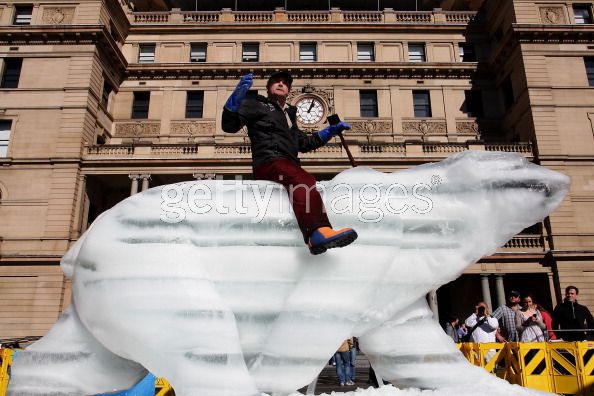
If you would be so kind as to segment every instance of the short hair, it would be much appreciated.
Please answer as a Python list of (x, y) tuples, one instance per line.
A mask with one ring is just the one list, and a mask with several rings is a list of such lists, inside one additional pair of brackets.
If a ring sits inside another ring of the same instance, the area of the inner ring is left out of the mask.
[(570, 291), (568, 290), (574, 289), (576, 294), (579, 294), (579, 290), (576, 286), (570, 285), (565, 288), (565, 292), (566, 294)]

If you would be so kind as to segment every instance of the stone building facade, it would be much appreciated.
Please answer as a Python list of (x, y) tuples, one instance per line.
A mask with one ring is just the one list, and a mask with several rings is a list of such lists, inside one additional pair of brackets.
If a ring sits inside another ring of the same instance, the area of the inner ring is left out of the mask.
[[(420, 2), (422, 10), (399, 9), (384, 2), (381, 10), (350, 11), (347, 7), (308, 11), (297, 2), (288, 7), (272, 4), (267, 10), (200, 9), (182, 1), (79, 0), (75, 2), (43, 1), (0, 1), (0, 299), (0, 338), (44, 335), (70, 300), (70, 285), (59, 270), (59, 259), (97, 216), (131, 194), (159, 185), (193, 179), (251, 177), (250, 148), (246, 133), (224, 134), (219, 123), (223, 105), (241, 75), (251, 71), (255, 77), (254, 89), (264, 94), (266, 78), (276, 70), (289, 70), (295, 78), (289, 100), (294, 104), (315, 104), (316, 116), (303, 115), (300, 126), (307, 131), (320, 130), (329, 114), (337, 113), (354, 127), (345, 136), (358, 164), (391, 172), (438, 160), (465, 149), (516, 152), (539, 164), (572, 176), (572, 190), (558, 211), (544, 221), (525, 230), (497, 252), (467, 269), (464, 275), (429, 296), (436, 313), (466, 315), (480, 298), (497, 307), (504, 299), (504, 290), (517, 289), (531, 293), (550, 309), (561, 297), (561, 289), (571, 283), (581, 288), (580, 301), (594, 308), (594, 47), (593, 2), (520, 0)], [(351, 166), (338, 140), (302, 157), (304, 166), (322, 181)]]

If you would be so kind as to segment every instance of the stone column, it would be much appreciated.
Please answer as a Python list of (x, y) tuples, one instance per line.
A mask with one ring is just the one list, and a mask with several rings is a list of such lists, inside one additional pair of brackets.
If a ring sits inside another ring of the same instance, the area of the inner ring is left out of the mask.
[(432, 311), (434, 320), (438, 322), (439, 322), (438, 303), (436, 289), (432, 290), (428, 293), (427, 297), (431, 311)]
[(505, 292), (504, 288), (503, 275), (499, 274), (495, 275), (496, 283), (497, 301), (499, 307), (506, 304), (506, 299)]
[(549, 284), (550, 291), (552, 304), (552, 308), (555, 308), (558, 302), (557, 301), (557, 297), (556, 293), (555, 288), (553, 273), (547, 273)]
[(491, 301), (491, 296), (489, 282), (489, 274), (481, 274), (481, 283), (482, 295), (483, 301), (488, 305), (490, 312), (491, 310), (492, 313), (493, 309)]
[(131, 189), (130, 194), (131, 196), (137, 193), (138, 193), (138, 180), (140, 176), (141, 175), (135, 174), (129, 174), (129, 178), (131, 179)]
[(150, 174), (143, 174), (139, 176), (142, 180), (141, 191), (144, 191), (148, 189), (149, 187), (149, 183), (151, 176)]

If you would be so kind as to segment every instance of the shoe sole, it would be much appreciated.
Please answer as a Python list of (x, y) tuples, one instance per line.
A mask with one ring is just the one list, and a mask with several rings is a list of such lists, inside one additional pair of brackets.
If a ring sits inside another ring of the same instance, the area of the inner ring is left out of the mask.
[(321, 254), (325, 252), (329, 249), (343, 247), (348, 245), (355, 241), (358, 237), (357, 232), (353, 231), (326, 243), (310, 248), (310, 253), (314, 255)]

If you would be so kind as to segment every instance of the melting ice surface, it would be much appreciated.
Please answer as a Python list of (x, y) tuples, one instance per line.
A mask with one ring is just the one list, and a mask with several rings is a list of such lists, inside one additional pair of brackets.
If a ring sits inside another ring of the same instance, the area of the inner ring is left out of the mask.
[(424, 298), (426, 293), (458, 277), (466, 267), (494, 251), (521, 230), (543, 219), (559, 205), (570, 186), (568, 177), (530, 163), (518, 155), (470, 151), (453, 156), (444, 161), (390, 174), (363, 168), (348, 169), (320, 186), (334, 227), (354, 226), (360, 237), (353, 245), (312, 257), (304, 245), (288, 203), (287, 194), (278, 184), (260, 181), (196, 181), (154, 188), (126, 199), (101, 216), (62, 259), (63, 271), (72, 279), (73, 303), (45, 337), (20, 354), (14, 363), (8, 394), (93, 394), (128, 389), (149, 371), (170, 380), (178, 395), (249, 396), (263, 394), (289, 394), (313, 381), (345, 337), (358, 336), (361, 348), (380, 376), (401, 387), (436, 389), (435, 395), (448, 394), (448, 389), (473, 392), (480, 383), (482, 394), (536, 394), (492, 377), (482, 369), (470, 366), (432, 317)]

